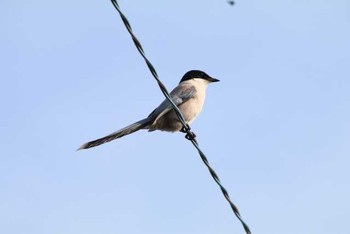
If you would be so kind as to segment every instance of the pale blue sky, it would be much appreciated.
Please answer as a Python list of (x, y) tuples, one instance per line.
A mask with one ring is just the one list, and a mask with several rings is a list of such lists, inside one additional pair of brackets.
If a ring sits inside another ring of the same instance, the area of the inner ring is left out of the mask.
[[(236, 218), (193, 147), (181, 133), (141, 132), (93, 149), (74, 152), (82, 143), (108, 134), (147, 115), (163, 100), (163, 96), (138, 53), (110, 1), (45, 1), (41, 0), (11, 1), (1, 0), (0, 5), (0, 75), (1, 79), (0, 94), (1, 110), (0, 133), (0, 233), (13, 234), (65, 234), (164, 233), (175, 234), (244, 233), (243, 228)], [(209, 86), (204, 110), (192, 126), (200, 145), (254, 234), (350, 234), (350, 181), (350, 2), (345, 0), (273, 1), (236, 1), (234, 8), (223, 1), (194, 0), (164, 1), (119, 1), (164, 84), (171, 90), (189, 69), (201, 69), (222, 81)]]

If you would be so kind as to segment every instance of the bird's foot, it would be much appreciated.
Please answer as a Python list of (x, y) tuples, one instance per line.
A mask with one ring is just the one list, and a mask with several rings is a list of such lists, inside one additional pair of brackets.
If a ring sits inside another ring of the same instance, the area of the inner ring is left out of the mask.
[(187, 139), (193, 141), (191, 140), (195, 140), (196, 136), (196, 134), (194, 132), (188, 131), (185, 137)]
[(185, 128), (184, 126), (183, 126), (180, 131), (180, 132), (185, 133), (186, 133), (192, 129), (190, 127), (187, 123)]
[(193, 140), (195, 140), (196, 136), (194, 132), (192, 132), (190, 127), (187, 123), (185, 128), (184, 126), (183, 126), (180, 131), (180, 132), (185, 133), (186, 133), (186, 134), (185, 138), (192, 141)]

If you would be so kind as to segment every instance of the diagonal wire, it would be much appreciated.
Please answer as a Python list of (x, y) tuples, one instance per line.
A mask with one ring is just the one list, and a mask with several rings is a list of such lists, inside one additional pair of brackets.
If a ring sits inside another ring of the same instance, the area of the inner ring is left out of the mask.
[(120, 15), (123, 22), (126, 28), (131, 36), (134, 43), (137, 49), (145, 61), (149, 69), (153, 76), (156, 80), (160, 88), (164, 95), (172, 105), (175, 110), (176, 113), (183, 126), (186, 126), (186, 132), (190, 130), (189, 129), (183, 116), (181, 112), (176, 105), (172, 100), (169, 94), (169, 93), (163, 83), (159, 80), (158, 75), (155, 69), (151, 63), (147, 58), (141, 44), (134, 34), (132, 30), (131, 26), (125, 15), (121, 12), (120, 8), (116, 0), (111, 0), (112, 3)]
[(164, 85), (160, 80), (156, 71), (154, 67), (151, 63), (147, 58), (141, 44), (134, 34), (130, 24), (126, 17), (122, 12), (116, 0), (110, 0), (119, 14), (137, 49), (145, 61), (150, 71), (157, 82), (162, 92), (166, 98), (172, 105), (174, 110), (183, 126), (183, 130), (187, 133), (186, 139), (190, 140), (197, 150), (202, 160), (208, 169), (211, 175), (220, 188), (225, 198), (230, 205), (235, 215), (242, 224), (246, 234), (252, 234), (247, 224), (242, 219), (238, 209), (231, 200), (231, 199), (227, 191), (223, 186), (217, 174), (211, 167), (205, 155), (201, 149), (200, 149), (198, 144), (195, 138), (195, 134), (191, 130), (189, 126), (186, 122), (180, 110), (172, 100), (169, 93)]

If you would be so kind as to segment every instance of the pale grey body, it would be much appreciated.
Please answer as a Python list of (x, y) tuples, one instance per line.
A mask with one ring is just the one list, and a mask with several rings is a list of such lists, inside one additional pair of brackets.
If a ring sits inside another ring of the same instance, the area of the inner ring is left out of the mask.
[[(94, 147), (105, 143), (132, 133), (141, 129), (147, 129), (150, 131), (158, 130), (172, 132), (180, 131), (183, 127), (170, 103), (166, 98), (148, 117), (132, 124), (111, 134), (99, 139), (83, 144), (78, 150)], [(173, 101), (178, 107), (182, 113), (186, 123), (190, 125), (201, 111), (205, 100), (205, 94), (208, 83), (219, 81), (208, 76), (211, 79), (193, 78), (182, 81), (170, 94)]]
[[(207, 86), (210, 83), (206, 80), (200, 79), (194, 79), (186, 81), (179, 84), (170, 94), (174, 102), (178, 107), (182, 113), (185, 119), (186, 123), (190, 125), (201, 111), (203, 107), (205, 99), (205, 93)], [(172, 132), (179, 131), (183, 127), (176, 114), (172, 107), (171, 103), (167, 100), (164, 100), (150, 115), (148, 118), (155, 116), (157, 117), (150, 125), (144, 128), (150, 131), (158, 130)]]

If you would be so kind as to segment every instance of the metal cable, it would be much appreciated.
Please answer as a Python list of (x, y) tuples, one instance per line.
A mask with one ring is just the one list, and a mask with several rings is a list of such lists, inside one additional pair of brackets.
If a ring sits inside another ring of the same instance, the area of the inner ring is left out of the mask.
[(197, 150), (202, 160), (208, 169), (211, 175), (220, 188), (225, 198), (229, 203), (235, 215), (239, 220), (243, 226), (244, 230), (245, 230), (246, 234), (252, 234), (248, 226), (242, 219), (238, 209), (231, 200), (227, 190), (223, 187), (219, 178), (215, 171), (212, 169), (205, 155), (200, 148), (195, 138), (195, 134), (191, 130), (189, 126), (186, 122), (180, 110), (172, 100), (166, 88), (163, 83), (159, 80), (158, 75), (154, 67), (151, 63), (147, 58), (141, 44), (134, 34), (132, 30), (131, 26), (128, 20), (121, 10), (116, 0), (111, 0), (111, 1), (115, 8), (118, 12), (136, 47), (139, 52), (145, 61), (150, 71), (157, 82), (161, 90), (165, 97), (172, 105), (174, 110), (183, 126), (183, 130), (186, 134), (186, 139), (190, 140)]

